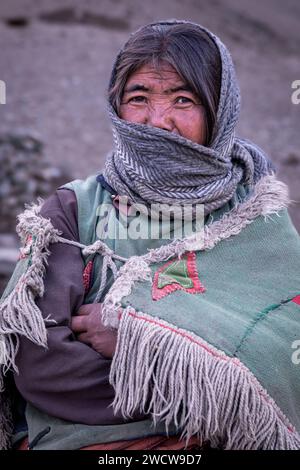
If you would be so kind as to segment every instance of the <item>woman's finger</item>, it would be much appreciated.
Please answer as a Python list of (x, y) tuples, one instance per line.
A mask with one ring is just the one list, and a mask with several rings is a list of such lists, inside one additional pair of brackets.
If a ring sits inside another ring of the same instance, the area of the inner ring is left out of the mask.
[(93, 312), (95, 312), (95, 311), (100, 313), (101, 311), (101, 304), (85, 304), (81, 306), (76, 313), (76, 315), (88, 315)]
[(76, 333), (80, 333), (82, 332), (87, 331), (87, 317), (85, 316), (76, 316), (78, 315), (71, 317), (71, 330)]
[(76, 311), (76, 315), (89, 315), (91, 311), (93, 308), (93, 304), (84, 304), (86, 305), (81, 305), (77, 312)]
[(77, 340), (79, 340), (79, 341), (84, 343), (88, 345), (91, 345), (90, 338), (89, 340), (89, 335), (86, 333), (82, 333), (78, 335), (77, 336)]

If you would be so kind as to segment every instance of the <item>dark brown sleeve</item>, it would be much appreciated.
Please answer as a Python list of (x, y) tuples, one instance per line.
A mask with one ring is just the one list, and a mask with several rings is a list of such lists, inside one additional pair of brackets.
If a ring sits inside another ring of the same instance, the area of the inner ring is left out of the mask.
[[(104, 358), (90, 347), (76, 340), (70, 328), (71, 315), (75, 313), (83, 302), (84, 290), (82, 277), (83, 263), (79, 248), (69, 245), (60, 243), (51, 245), (51, 253), (48, 259), (49, 263), (45, 274), (45, 295), (36, 302), (44, 317), (50, 316), (58, 323), (47, 327), (48, 333), (48, 350), (38, 346), (23, 337), (20, 338), (20, 348), (16, 359), (16, 363), (19, 369), (19, 375), (15, 374), (15, 380), (17, 387), (25, 399), (41, 410), (56, 417), (79, 423), (90, 424), (108, 424), (125, 422), (120, 416), (114, 416), (112, 409), (108, 407), (114, 396), (114, 391), (108, 380), (111, 360)], [(69, 239), (78, 240), (77, 212), (76, 196), (72, 191), (65, 189), (60, 189), (45, 202), (41, 212), (43, 217), (50, 218), (54, 226), (63, 232), (63, 236)]]

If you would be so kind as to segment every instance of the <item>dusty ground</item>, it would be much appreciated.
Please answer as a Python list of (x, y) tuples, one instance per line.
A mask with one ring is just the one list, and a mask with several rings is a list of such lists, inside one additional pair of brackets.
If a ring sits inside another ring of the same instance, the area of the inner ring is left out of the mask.
[(291, 83), (300, 77), (300, 2), (296, 0), (226, 0), (153, 0), (149, 2), (134, 0), (73, 1), (61, 0), (2, 0), (0, 6), (0, 78), (7, 83), (7, 105), (0, 105), (0, 132), (24, 130), (40, 138), (46, 145), (46, 155), (56, 165), (64, 165), (71, 177), (84, 177), (101, 169), (105, 155), (111, 146), (111, 132), (105, 109), (105, 89), (116, 52), (131, 32), (141, 25), (154, 20), (173, 18), (185, 18), (201, 23), (216, 32), (230, 48), (236, 65), (243, 98), (243, 105), (239, 128), (239, 134), (254, 140), (268, 152), (277, 165), (279, 176), (290, 185), (292, 199), (296, 201), (290, 211), (296, 226), (300, 231), (300, 131), (300, 106), (291, 103)]

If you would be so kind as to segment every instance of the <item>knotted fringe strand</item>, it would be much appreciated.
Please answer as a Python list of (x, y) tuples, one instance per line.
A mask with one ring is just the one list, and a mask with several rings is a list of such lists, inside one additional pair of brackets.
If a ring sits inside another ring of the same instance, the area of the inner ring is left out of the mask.
[(160, 421), (165, 423), (167, 432), (172, 422), (181, 433), (181, 439), (188, 439), (193, 435), (197, 435), (200, 441), (210, 441), (212, 447), (228, 449), (300, 449), (300, 437), (273, 400), (262, 387), (252, 373), (236, 358), (230, 358), (210, 345), (194, 334), (163, 321), (127, 307), (121, 315), (117, 348), (111, 365), (110, 381), (115, 390), (115, 398), (112, 406), (126, 418), (131, 417), (136, 410), (146, 414), (151, 413), (154, 424)]
[(119, 274), (112, 287), (105, 297), (102, 310), (102, 320), (104, 325), (108, 327), (117, 328), (119, 324), (118, 311), (118, 307), (121, 305), (121, 301), (123, 297), (130, 294), (134, 281), (151, 281), (151, 270), (147, 263), (144, 261), (142, 256), (132, 256), (119, 270)]
[(17, 371), (15, 363), (15, 357), (19, 347), (18, 334), (23, 335), (36, 344), (46, 347), (47, 343), (47, 337), (46, 328), (42, 314), (35, 302), (35, 297), (42, 297), (44, 292), (44, 285), (43, 278), (45, 271), (45, 266), (50, 252), (48, 248), (51, 242), (56, 241), (59, 232), (53, 227), (50, 221), (38, 215), (42, 204), (29, 206), (19, 217), (19, 222), (16, 230), (24, 242), (29, 235), (33, 238), (29, 264), (26, 271), (22, 274), (15, 287), (0, 304), (0, 316), (1, 360), (4, 373), (11, 368)]
[(0, 394), (0, 450), (10, 449), (10, 444), (11, 436), (13, 432), (13, 423), (11, 405), (11, 398), (7, 392), (2, 391)]
[(28, 236), (32, 237), (32, 244), (29, 262), (26, 270), (19, 278), (14, 289), (0, 302), (0, 357), (1, 361), (0, 388), (1, 393), (0, 402), (1, 411), (0, 432), (0, 448), (4, 449), (9, 447), (12, 426), (11, 413), (7, 394), (5, 390), (4, 377), (9, 369), (17, 371), (15, 359), (19, 346), (18, 334), (25, 336), (31, 341), (43, 347), (47, 347), (47, 336), (45, 324), (41, 312), (35, 302), (35, 297), (42, 297), (44, 290), (43, 276), (50, 251), (47, 249), (50, 243), (56, 241), (59, 232), (54, 229), (50, 221), (39, 216), (42, 200), (37, 204), (30, 206), (18, 217), (19, 221), (17, 231), (24, 244)]

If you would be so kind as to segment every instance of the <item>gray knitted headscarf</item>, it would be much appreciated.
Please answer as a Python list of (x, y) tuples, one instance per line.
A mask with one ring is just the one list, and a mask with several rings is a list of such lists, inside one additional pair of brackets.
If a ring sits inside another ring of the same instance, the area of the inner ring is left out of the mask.
[[(240, 107), (240, 94), (230, 53), (220, 39), (200, 25), (195, 25), (213, 40), (219, 51), (222, 65), (221, 85), (216, 124), (209, 146), (204, 146), (189, 140), (179, 135), (160, 128), (129, 122), (119, 118), (111, 104), (109, 104), (109, 113), (112, 123), (115, 147), (113, 152), (108, 155), (104, 172), (105, 179), (118, 194), (126, 196), (133, 203), (149, 205), (153, 203), (172, 204), (204, 204), (205, 215), (219, 208), (232, 198), (239, 183), (253, 185), (263, 176), (274, 171), (272, 164), (258, 147), (249, 141), (235, 137), (235, 129), (238, 119)], [(196, 24), (184, 21), (171, 20), (154, 23), (145, 27), (154, 26), (170, 27), (177, 24)], [(122, 55), (122, 49), (118, 55), (111, 75), (110, 88), (114, 82), (116, 74), (116, 66)], [(132, 35), (137, 34), (142, 28)]]

